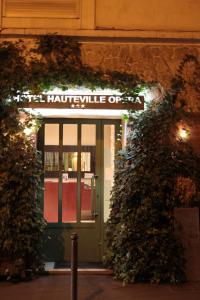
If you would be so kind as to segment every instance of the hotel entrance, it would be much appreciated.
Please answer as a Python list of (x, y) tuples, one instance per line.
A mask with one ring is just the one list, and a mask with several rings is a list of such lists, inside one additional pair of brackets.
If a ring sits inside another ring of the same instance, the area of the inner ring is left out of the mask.
[(51, 119), (44, 119), (43, 125), (39, 133), (39, 137), (38, 141), (39, 147), (43, 154), (44, 170), (44, 198), (43, 207), (44, 217), (47, 221), (48, 225), (46, 233), (44, 249), (46, 261), (69, 261), (70, 257), (70, 235), (75, 232), (79, 235), (79, 261), (86, 262), (99, 262), (102, 258), (104, 246), (104, 226), (109, 214), (109, 206), (110, 194), (113, 183), (114, 167), (114, 157), (116, 152), (120, 146), (119, 136), (120, 128), (120, 120), (60, 119), (53, 118)]

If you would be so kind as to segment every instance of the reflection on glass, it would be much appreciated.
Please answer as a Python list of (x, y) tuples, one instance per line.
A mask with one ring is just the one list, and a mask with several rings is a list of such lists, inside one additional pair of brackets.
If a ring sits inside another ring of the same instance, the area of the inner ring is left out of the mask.
[[(59, 185), (58, 174), (52, 173), (59, 170), (59, 156), (58, 152), (51, 150), (46, 149), (44, 156), (44, 168), (45, 172), (44, 187), (44, 217), (47, 221), (48, 222), (54, 222), (52, 223), (58, 222), (58, 195)], [(59, 144), (59, 124), (45, 124), (45, 147), (49, 148), (50, 147), (57, 147)], [(50, 176), (49, 176), (48, 172), (52, 172)]]
[(85, 151), (81, 153), (81, 172), (92, 172), (90, 173), (84, 173), (84, 178), (81, 179), (81, 222), (93, 222), (95, 221), (94, 217), (94, 213), (96, 208), (96, 191), (95, 180), (94, 175), (96, 162), (95, 161), (95, 154), (94, 154), (92, 159), (91, 152), (91, 145), (94, 153), (95, 153), (96, 139), (96, 124), (81, 124), (81, 144), (84, 148)]
[(44, 163), (44, 170), (47, 171), (58, 171), (59, 169), (59, 153), (57, 152), (45, 152)]
[(44, 185), (45, 189), (44, 194), (44, 217), (47, 221), (48, 222), (58, 222), (58, 178), (45, 178)]
[[(77, 161), (78, 153), (76, 152), (63, 152), (63, 170), (68, 172), (73, 171), (73, 172), (77, 171)], [(90, 172), (91, 164), (91, 153), (89, 152), (82, 152), (81, 155), (81, 171), (84, 172)]]
[(67, 173), (63, 173), (62, 182), (62, 221), (63, 223), (76, 222), (77, 220), (77, 200), (76, 202), (77, 196), (77, 179), (75, 178), (70, 178), (69, 180)]
[(95, 211), (96, 199), (96, 191), (95, 182), (93, 174), (85, 174), (88, 178), (81, 179), (81, 222), (94, 222), (94, 218), (93, 213)]
[(114, 165), (115, 145), (115, 125), (104, 125), (104, 221), (105, 223), (108, 219), (110, 211), (110, 195), (114, 180)]
[(63, 152), (63, 170), (66, 171), (77, 171), (77, 161), (78, 153), (76, 152)]
[(89, 152), (82, 152), (81, 155), (81, 171), (84, 172), (90, 172), (91, 160), (91, 153)]

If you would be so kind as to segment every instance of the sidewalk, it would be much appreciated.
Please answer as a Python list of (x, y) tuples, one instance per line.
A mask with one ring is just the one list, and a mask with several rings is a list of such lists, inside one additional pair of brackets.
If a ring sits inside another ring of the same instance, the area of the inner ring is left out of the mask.
[[(121, 282), (113, 281), (112, 276), (96, 275), (79, 275), (79, 295), (78, 300), (157, 300), (200, 300), (200, 282), (189, 283), (176, 286), (170, 285), (136, 284), (123, 287)], [(0, 299), (3, 300), (70, 300), (70, 275), (48, 275), (50, 276), (41, 277), (32, 281), (17, 284), (13, 284), (6, 282), (0, 282)]]

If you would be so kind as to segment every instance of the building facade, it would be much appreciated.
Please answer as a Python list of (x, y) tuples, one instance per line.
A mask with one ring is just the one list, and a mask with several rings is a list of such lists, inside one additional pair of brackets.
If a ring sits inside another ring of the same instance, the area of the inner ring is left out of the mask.
[[(97, 69), (125, 72), (131, 74), (136, 74), (146, 81), (157, 81), (163, 89), (167, 90), (171, 89), (171, 82), (180, 63), (186, 55), (192, 55), (199, 59), (200, 55), (200, 27), (199, 18), (200, 2), (188, 0), (167, 1), (153, 0), (149, 1), (145, 0), (109, 0), (39, 0), (1, 0), (0, 5), (0, 27), (2, 40), (13, 40), (23, 39), (28, 47), (33, 44), (38, 35), (43, 35), (56, 33), (60, 35), (76, 37), (81, 44), (81, 54), (83, 63)], [(68, 260), (70, 251), (69, 238), (71, 232), (77, 231), (80, 237), (80, 261), (101, 261), (103, 253), (104, 225), (109, 213), (109, 198), (113, 180), (114, 168), (113, 162), (115, 153), (118, 148), (117, 141), (120, 132), (121, 114), (117, 112), (96, 111), (61, 109), (43, 111), (44, 124), (39, 134), (39, 144), (44, 153), (45, 171), (44, 215), (49, 223), (48, 234), (51, 238), (47, 243), (47, 260), (57, 261)], [(190, 106), (194, 113), (198, 108), (198, 96), (189, 91), (187, 95)], [(195, 136), (191, 138), (196, 151), (200, 151), (198, 139), (199, 133), (199, 119), (196, 118)], [(75, 95), (86, 95), (88, 91), (70, 91)]]

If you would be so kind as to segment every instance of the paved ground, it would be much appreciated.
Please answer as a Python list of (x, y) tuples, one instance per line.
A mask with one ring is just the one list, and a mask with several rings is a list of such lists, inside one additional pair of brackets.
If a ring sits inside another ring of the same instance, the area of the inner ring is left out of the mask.
[[(157, 300), (200, 300), (200, 282), (184, 284), (184, 285), (173, 286), (169, 285), (162, 285), (140, 284), (130, 285), (123, 287), (120, 282), (113, 281), (111, 276), (97, 275), (79, 275), (79, 295), (78, 300)], [(13, 284), (6, 282), (0, 282), (0, 300), (70, 300), (70, 292), (69, 288), (70, 284), (70, 275), (51, 275), (49, 276), (41, 277), (32, 281), (17, 284)]]

